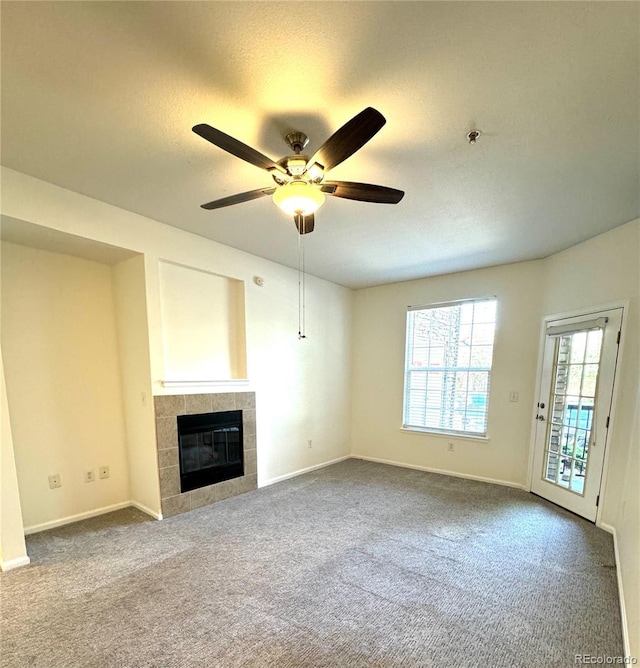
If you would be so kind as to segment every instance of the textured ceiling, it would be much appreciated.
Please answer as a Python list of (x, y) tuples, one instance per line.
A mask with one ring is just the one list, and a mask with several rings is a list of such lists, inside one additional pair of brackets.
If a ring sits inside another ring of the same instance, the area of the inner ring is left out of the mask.
[[(379, 205), (329, 198), (316, 217), (316, 231), (305, 239), (309, 273), (349, 286), (357, 287), (542, 257), (639, 217), (639, 57), (640, 3), (612, 2), (105, 2), (12, 2), (2, 1), (2, 165), (289, 266), (297, 266), (298, 235), (292, 222), (266, 198), (211, 212), (200, 209), (200, 203), (271, 184), (268, 174), (216, 148), (191, 132), (192, 125), (207, 122), (276, 159), (289, 153), (283, 135), (298, 129), (310, 135), (309, 155), (336, 129), (368, 105), (381, 110), (388, 124), (360, 151), (330, 172), (330, 178), (382, 184), (407, 191), (399, 205)], [(468, 145), (465, 135), (475, 127), (484, 133), (476, 145)]]

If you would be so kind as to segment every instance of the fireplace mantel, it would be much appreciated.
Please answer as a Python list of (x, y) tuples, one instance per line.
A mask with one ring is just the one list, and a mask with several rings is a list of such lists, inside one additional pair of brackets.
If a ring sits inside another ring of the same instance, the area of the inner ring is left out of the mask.
[(170, 380), (169, 379), (160, 381), (163, 387), (176, 389), (193, 387), (196, 388), (219, 388), (227, 386), (232, 387), (245, 387), (249, 385), (249, 379), (231, 379), (209, 380)]

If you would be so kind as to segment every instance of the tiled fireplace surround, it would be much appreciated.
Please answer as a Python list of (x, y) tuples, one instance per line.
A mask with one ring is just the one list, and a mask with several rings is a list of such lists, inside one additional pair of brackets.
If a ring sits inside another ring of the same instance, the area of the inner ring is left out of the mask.
[[(212, 393), (172, 395), (159, 395), (154, 397), (160, 485), (163, 517), (167, 517), (185, 512), (253, 490), (257, 488), (256, 430), (255, 407), (255, 392), (241, 392), (239, 393)], [(244, 476), (211, 485), (184, 493), (180, 493), (180, 482), (177, 425), (177, 415), (183, 415), (207, 413), (242, 409), (243, 420), (244, 454)]]

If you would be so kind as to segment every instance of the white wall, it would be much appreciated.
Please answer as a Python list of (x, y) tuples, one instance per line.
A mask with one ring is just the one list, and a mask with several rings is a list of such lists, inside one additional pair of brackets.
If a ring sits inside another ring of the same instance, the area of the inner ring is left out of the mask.
[[(275, 265), (270, 271), (258, 273), (265, 278), (265, 286), (247, 285), (248, 306), (247, 333), (252, 344), (248, 347), (250, 378), (270, 379), (268, 392), (257, 392), (258, 422), (258, 480), (260, 484), (285, 476), (289, 473), (350, 455), (351, 364), (350, 353), (352, 296), (351, 291), (313, 277), (307, 277), (306, 322), (306, 339), (298, 340), (298, 289), (296, 272)], [(259, 324), (270, 320), (273, 325), (266, 327)], [(312, 439), (312, 447), (308, 448), (308, 439)], [(261, 446), (266, 440), (268, 447)]]
[[(27, 555), (23, 531), (22, 512), (20, 504), (13, 442), (6, 389), (4, 366), (0, 349), (0, 570), (6, 570), (28, 564), (30, 559)], [(0, 327), (2, 310), (0, 308)]]
[(4, 374), (0, 368), (0, 399), (1, 403), (0, 464), (0, 570), (9, 570), (14, 567), (25, 565), (29, 563), (26, 551), (19, 498), (15, 461)]
[(130, 485), (130, 498), (138, 507), (155, 516), (160, 514), (160, 494), (157, 467), (157, 449), (154, 436), (155, 424), (151, 382), (148, 323), (147, 316), (144, 256), (138, 255), (113, 267), (119, 353), (127, 447), (128, 469)]
[[(296, 271), (69, 191), (2, 167), (2, 213), (18, 220), (23, 220), (144, 254), (152, 392), (156, 394), (177, 392), (163, 388), (162, 380), (167, 378), (164, 362), (160, 278), (160, 263), (166, 261), (245, 282), (246, 335), (248, 387), (243, 388), (257, 393), (258, 484), (350, 454), (350, 338), (352, 291), (313, 277), (307, 281), (307, 340), (297, 339), (298, 279)], [(252, 283), (255, 274), (266, 279), (263, 288)], [(292, 227), (292, 247), (297, 247), (295, 232)], [(139, 437), (155, 438), (152, 430)], [(307, 447), (307, 440), (312, 438), (312, 448)]]
[[(129, 499), (129, 488), (111, 270), (103, 264), (8, 243), (2, 243), (2, 348), (22, 513), (25, 527), (29, 528), (125, 502)], [(48, 476), (55, 473), (62, 475), (62, 488), (49, 489)], [(110, 466), (110, 478), (99, 480), (98, 469), (103, 465)], [(94, 470), (96, 481), (89, 483), (84, 482), (84, 472)]]
[(618, 300), (629, 300), (629, 306), (626, 310), (618, 377), (616, 379), (617, 393), (607, 445), (609, 458), (603, 498), (602, 522), (616, 528), (632, 652), (636, 656), (640, 656), (640, 505), (640, 469), (638, 461), (638, 405), (640, 388), (640, 220), (636, 220), (551, 257), (545, 261), (545, 272), (547, 284), (543, 310), (545, 314), (550, 314), (602, 305)]
[[(542, 272), (540, 262), (527, 262), (359, 290), (355, 297), (353, 368), (353, 454), (361, 456), (500, 481), (523, 486), (526, 475), (528, 444), (535, 385), (536, 361), (539, 337)], [(406, 314), (408, 305), (423, 305), (459, 299), (494, 296), (498, 299), (497, 321), (489, 402), (488, 440), (446, 437), (432, 434), (401, 431)], [(509, 402), (509, 391), (519, 392), (519, 402)], [(454, 441), (454, 453), (447, 450), (448, 441)]]
[[(640, 657), (640, 558), (640, 495), (639, 491), (640, 471), (640, 393), (638, 393), (635, 413), (633, 433), (629, 443), (629, 449), (624, 484), (622, 488), (620, 510), (615, 522), (619, 556), (621, 567), (619, 575), (621, 581), (628, 625), (629, 646), (627, 652), (636, 657)], [(638, 388), (640, 386), (640, 372), (637, 379)]]

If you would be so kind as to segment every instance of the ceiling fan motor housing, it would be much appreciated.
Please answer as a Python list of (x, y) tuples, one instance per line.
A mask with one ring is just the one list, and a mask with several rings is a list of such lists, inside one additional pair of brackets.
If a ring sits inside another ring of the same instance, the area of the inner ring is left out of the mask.
[(292, 156), (286, 156), (277, 162), (287, 173), (283, 173), (273, 169), (270, 173), (273, 179), (279, 186), (290, 182), (293, 180), (304, 180), (305, 171), (308, 161), (308, 156), (297, 154)]
[(294, 153), (299, 154), (305, 148), (309, 141), (307, 135), (301, 132), (293, 132), (286, 135), (285, 139), (288, 144), (294, 152)]

